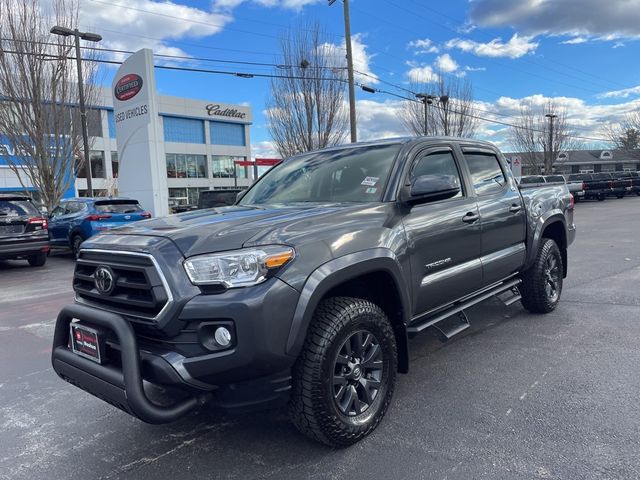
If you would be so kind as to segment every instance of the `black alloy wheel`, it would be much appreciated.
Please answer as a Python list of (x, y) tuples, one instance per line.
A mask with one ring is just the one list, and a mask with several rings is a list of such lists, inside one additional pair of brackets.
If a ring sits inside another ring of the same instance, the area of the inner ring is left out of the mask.
[(336, 406), (341, 413), (348, 416), (355, 416), (364, 413), (371, 405), (376, 398), (380, 390), (383, 373), (383, 356), (379, 342), (373, 333), (364, 330), (355, 332), (344, 342), (337, 355), (334, 364), (333, 388)]
[(549, 255), (546, 259), (544, 268), (545, 284), (545, 290), (548, 300), (554, 303), (558, 300), (560, 293), (561, 277), (560, 266), (555, 256)]

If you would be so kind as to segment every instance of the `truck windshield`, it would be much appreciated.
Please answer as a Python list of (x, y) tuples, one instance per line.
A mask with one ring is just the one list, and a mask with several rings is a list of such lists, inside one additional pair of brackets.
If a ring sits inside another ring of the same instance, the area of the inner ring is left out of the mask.
[(377, 202), (381, 200), (386, 182), (401, 144), (385, 144), (354, 147), (303, 154), (287, 160), (271, 170), (253, 186), (241, 200), (239, 205), (251, 205), (308, 202)]

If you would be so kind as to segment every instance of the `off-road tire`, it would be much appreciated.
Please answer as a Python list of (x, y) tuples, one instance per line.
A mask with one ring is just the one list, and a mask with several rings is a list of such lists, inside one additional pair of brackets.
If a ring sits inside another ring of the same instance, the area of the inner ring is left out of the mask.
[[(315, 312), (301, 353), (293, 369), (293, 388), (289, 407), (291, 420), (301, 432), (312, 439), (333, 447), (344, 447), (354, 444), (372, 432), (378, 425), (387, 411), (394, 391), (397, 368), (397, 347), (393, 329), (385, 313), (371, 301), (348, 297), (334, 297), (322, 301)], [(381, 368), (380, 388), (368, 407), (359, 414), (355, 411), (351, 416), (342, 412), (334, 395), (335, 369), (339, 368), (338, 355), (350, 339), (360, 332), (367, 332), (373, 335), (382, 353)]]
[[(551, 239), (543, 238), (539, 247), (538, 253), (534, 263), (522, 276), (521, 296), (522, 296), (521, 302), (526, 309), (533, 313), (549, 313), (555, 309), (560, 299), (562, 289), (563, 277), (563, 268), (562, 255), (555, 241)], [(557, 276), (555, 276), (557, 296), (550, 296), (548, 288), (549, 275), (548, 270), (550, 259), (555, 260), (557, 268)]]
[(35, 267), (40, 267), (45, 265), (47, 259), (47, 255), (46, 252), (39, 252), (39, 253), (31, 255), (27, 258), (27, 260), (30, 266)]
[(79, 257), (80, 247), (84, 239), (81, 235), (78, 234), (74, 234), (71, 239), (71, 249), (73, 254), (76, 259)]

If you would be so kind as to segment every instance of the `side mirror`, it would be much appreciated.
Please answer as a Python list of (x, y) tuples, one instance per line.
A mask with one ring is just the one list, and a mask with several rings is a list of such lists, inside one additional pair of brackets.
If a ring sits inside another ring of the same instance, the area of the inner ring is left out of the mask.
[(246, 189), (237, 193), (236, 198), (236, 203), (240, 201), (246, 193), (247, 191)]
[(409, 189), (409, 195), (406, 201), (413, 204), (419, 203), (423, 203), (451, 198), (457, 195), (461, 190), (458, 178), (452, 175), (424, 175), (414, 178)]

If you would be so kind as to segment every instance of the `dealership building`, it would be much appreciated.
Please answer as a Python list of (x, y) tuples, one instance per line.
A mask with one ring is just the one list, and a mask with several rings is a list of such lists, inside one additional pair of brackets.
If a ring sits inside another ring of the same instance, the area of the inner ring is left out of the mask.
[[(199, 192), (205, 190), (249, 186), (253, 180), (254, 169), (246, 163), (251, 159), (250, 136), (252, 113), (248, 106), (227, 104), (214, 100), (196, 100), (178, 97), (157, 95), (156, 99), (159, 119), (161, 141), (153, 165), (159, 174), (166, 175), (169, 206), (197, 203)], [(101, 89), (98, 103), (88, 111), (88, 126), (91, 147), (90, 158), (94, 195), (112, 195), (117, 193), (119, 164), (112, 94), (111, 89)], [(8, 167), (3, 156), (12, 155), (11, 147), (0, 142), (0, 192), (16, 192), (24, 190), (15, 175)], [(86, 167), (75, 180), (75, 185), (66, 193), (66, 197), (87, 195)]]

